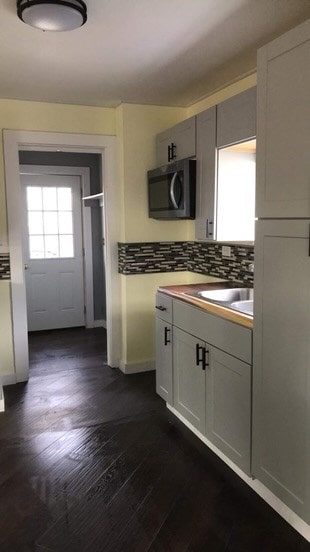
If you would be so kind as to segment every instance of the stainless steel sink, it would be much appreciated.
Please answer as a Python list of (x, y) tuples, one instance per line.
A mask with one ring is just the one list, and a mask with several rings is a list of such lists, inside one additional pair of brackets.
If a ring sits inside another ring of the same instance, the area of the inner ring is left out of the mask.
[(232, 302), (229, 308), (231, 308), (240, 312), (253, 316), (253, 298), (249, 300)]
[(203, 291), (199, 291), (195, 292), (195, 295), (200, 298), (219, 303), (226, 302), (232, 303), (238, 301), (245, 301), (253, 298), (253, 288), (231, 288), (227, 289), (209, 290)]
[(186, 294), (212, 303), (218, 304), (237, 311), (253, 316), (253, 305), (254, 295), (253, 288), (227, 288), (229, 289), (207, 290), (192, 292)]

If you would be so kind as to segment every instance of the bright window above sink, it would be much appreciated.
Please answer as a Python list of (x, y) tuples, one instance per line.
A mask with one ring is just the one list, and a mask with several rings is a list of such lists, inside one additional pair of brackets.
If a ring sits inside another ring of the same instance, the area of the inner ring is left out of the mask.
[(249, 141), (218, 149), (218, 171), (217, 194), (217, 241), (254, 241), (255, 194), (256, 149), (256, 140)]

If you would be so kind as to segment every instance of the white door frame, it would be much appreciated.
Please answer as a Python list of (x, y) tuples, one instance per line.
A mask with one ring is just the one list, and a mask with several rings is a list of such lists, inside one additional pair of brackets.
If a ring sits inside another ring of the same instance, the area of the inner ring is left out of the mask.
[(120, 239), (120, 227), (118, 215), (120, 202), (116, 176), (116, 138), (113, 136), (27, 131), (4, 130), (3, 135), (8, 226), (11, 273), (12, 317), (13, 327), (13, 342), (15, 365), (15, 382), (27, 381), (29, 370), (26, 295), (22, 250), (22, 204), (19, 168), (19, 150), (40, 151), (54, 151), (86, 153), (100, 153), (102, 160), (102, 179), (104, 196), (103, 215), (104, 234), (106, 242), (105, 253), (106, 278), (107, 320), (107, 342), (108, 364), (113, 367), (118, 367), (121, 354), (121, 292), (120, 277), (118, 273), (118, 264), (117, 243)]
[[(86, 328), (94, 328), (94, 313), (93, 290), (93, 267), (92, 244), (91, 221), (91, 211), (90, 207), (85, 206), (84, 202), (81, 202), (82, 222), (83, 250), (84, 249), (83, 265), (84, 295), (84, 303), (86, 308), (85, 319)], [(79, 176), (81, 180), (82, 195), (86, 196), (90, 195), (90, 169), (86, 167), (57, 166), (20, 164), (20, 174), (33, 175), (42, 175)]]

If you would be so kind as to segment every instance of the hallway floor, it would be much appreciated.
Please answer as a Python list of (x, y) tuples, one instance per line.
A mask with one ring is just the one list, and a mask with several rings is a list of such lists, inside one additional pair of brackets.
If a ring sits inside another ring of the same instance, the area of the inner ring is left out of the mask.
[(30, 336), (31, 377), (28, 383), (5, 388), (6, 412), (0, 415), (0, 552), (190, 552), (309, 552), (310, 545), (289, 526), (166, 410), (164, 403), (155, 393), (155, 377), (153, 373), (124, 376), (120, 371), (111, 369), (106, 364), (106, 345), (104, 329), (91, 330), (77, 329), (37, 333)]

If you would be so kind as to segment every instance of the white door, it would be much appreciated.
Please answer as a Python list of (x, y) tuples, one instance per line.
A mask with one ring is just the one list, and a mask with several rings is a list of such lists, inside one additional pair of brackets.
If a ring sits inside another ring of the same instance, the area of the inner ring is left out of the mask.
[(24, 255), (27, 304), (28, 330), (32, 331), (79, 326), (85, 326), (84, 299), (83, 254), (81, 212), (81, 184), (79, 176), (55, 175), (33, 175), (21, 174), (21, 181), (25, 200), (24, 235)]

